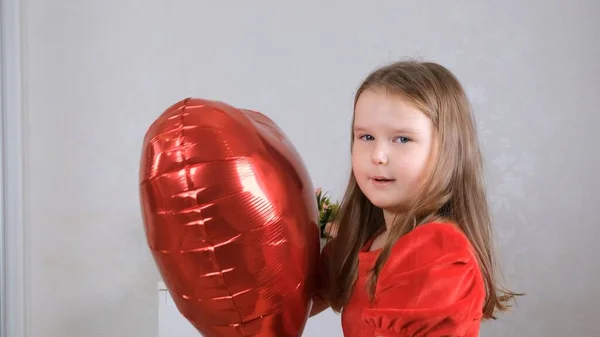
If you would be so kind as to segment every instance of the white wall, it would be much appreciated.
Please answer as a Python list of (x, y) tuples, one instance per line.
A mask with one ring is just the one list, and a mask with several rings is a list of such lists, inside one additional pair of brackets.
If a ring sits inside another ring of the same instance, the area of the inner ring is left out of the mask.
[(600, 270), (594, 257), (600, 256), (598, 218), (600, 161), (597, 138), (600, 77), (599, 2), (595, 1), (426, 1), (335, 1), (267, 1), (132, 0), (24, 0), (24, 64), (26, 136), (26, 284), (28, 337), (151, 337), (157, 335), (156, 285), (159, 278), (145, 242), (138, 201), (138, 164), (143, 134), (151, 122), (169, 105), (188, 96), (218, 99), (240, 107), (257, 109), (271, 116), (289, 135), (306, 162), (315, 184), (340, 197), (348, 168), (348, 142), (352, 95), (363, 76), (378, 64), (407, 56), (438, 61), (453, 70), (467, 87), (477, 115), (489, 171), (490, 196), (505, 275), (513, 289), (526, 292), (513, 314), (483, 325), (483, 336), (598, 336), (597, 304), (600, 300)]

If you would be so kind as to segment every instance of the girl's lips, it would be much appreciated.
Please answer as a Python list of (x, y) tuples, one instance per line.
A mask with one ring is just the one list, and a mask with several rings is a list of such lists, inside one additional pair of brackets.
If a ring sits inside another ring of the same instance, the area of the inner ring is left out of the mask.
[(379, 182), (394, 181), (395, 179), (385, 177), (381, 176), (374, 176), (376, 177), (372, 177), (371, 179)]
[(372, 177), (370, 180), (373, 185), (379, 187), (385, 187), (390, 185), (394, 183), (395, 179), (388, 178), (382, 177)]

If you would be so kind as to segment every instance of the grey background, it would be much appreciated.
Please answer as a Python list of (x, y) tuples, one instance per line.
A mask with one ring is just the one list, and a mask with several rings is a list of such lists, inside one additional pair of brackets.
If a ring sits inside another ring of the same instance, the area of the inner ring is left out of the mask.
[[(482, 336), (599, 337), (600, 268), (598, 264), (600, 227), (597, 219), (600, 163), (597, 139), (600, 80), (600, 3), (596, 1), (395, 1), (270, 1), (54, 0), (23, 0), (23, 25), (26, 140), (25, 167), (27, 337), (157, 336), (156, 283), (160, 280), (146, 245), (138, 201), (138, 166), (143, 134), (151, 122), (169, 105), (188, 96), (218, 99), (240, 107), (261, 110), (283, 128), (304, 158), (315, 184), (340, 198), (350, 165), (348, 151), (352, 96), (362, 77), (379, 64), (405, 57), (433, 60), (450, 68), (464, 84), (475, 109), (486, 159), (490, 199), (504, 275), (511, 288), (526, 293), (512, 313), (483, 324)], [(325, 337), (339, 331), (339, 317), (318, 321)]]

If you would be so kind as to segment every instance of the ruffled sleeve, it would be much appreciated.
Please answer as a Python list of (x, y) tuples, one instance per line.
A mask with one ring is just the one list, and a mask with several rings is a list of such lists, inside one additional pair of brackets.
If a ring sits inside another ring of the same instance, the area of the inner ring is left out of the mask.
[(474, 331), (478, 330), (485, 298), (485, 288), (475, 257), (472, 253), (469, 242), (463, 234), (453, 227), (443, 224), (437, 225), (429, 224), (418, 228), (398, 240), (389, 259), (381, 271), (376, 291), (375, 302), (364, 310), (362, 315), (363, 323), (375, 331), (375, 336), (412, 337), (455, 337), (469, 335)]

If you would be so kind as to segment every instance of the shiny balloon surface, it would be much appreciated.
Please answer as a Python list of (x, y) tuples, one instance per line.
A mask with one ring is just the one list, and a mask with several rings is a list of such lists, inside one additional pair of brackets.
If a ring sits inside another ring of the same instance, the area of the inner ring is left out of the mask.
[(144, 138), (140, 169), (140, 196), (147, 241), (161, 275), (179, 311), (205, 337), (257, 336), (262, 337), (296, 337), (302, 334), (312, 303), (319, 249), (316, 202), (313, 187), (303, 161), (283, 132), (271, 119), (258, 112), (235, 108), (223, 102), (188, 98), (169, 107), (149, 128)]

